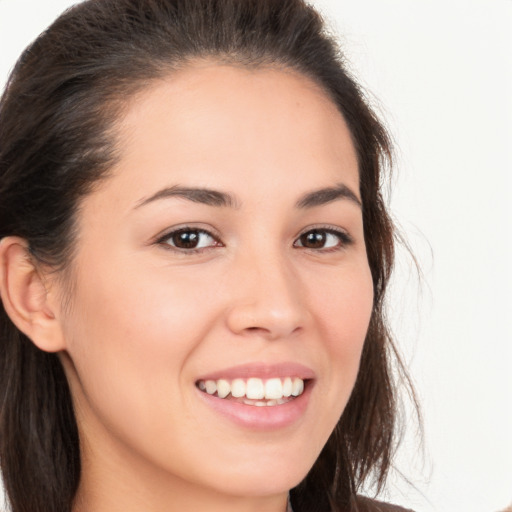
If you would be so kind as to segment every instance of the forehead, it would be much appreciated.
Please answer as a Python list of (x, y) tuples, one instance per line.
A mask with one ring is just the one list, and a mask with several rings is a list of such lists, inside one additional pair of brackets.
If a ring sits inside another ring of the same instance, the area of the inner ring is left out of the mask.
[(198, 63), (152, 84), (132, 99), (118, 128), (119, 163), (114, 170), (113, 175), (129, 175), (131, 183), (137, 182), (141, 188), (161, 186), (161, 181), (166, 179), (182, 184), (193, 178), (201, 185), (218, 187), (245, 186), (256, 192), (264, 177), (270, 178), (277, 186), (290, 188), (296, 183), (304, 187), (328, 186), (341, 180), (358, 192), (357, 158), (348, 128), (336, 106), (322, 89), (310, 79), (291, 70), (266, 68), (250, 69), (211, 63)]

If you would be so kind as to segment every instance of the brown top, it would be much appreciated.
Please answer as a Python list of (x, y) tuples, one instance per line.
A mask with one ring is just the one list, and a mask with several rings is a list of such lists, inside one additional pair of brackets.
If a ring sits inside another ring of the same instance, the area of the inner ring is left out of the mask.
[[(359, 496), (357, 499), (358, 511), (361, 512), (414, 512), (410, 509), (406, 509), (402, 507), (378, 501), (368, 498)], [(288, 502), (288, 507), (287, 512), (293, 512), (290, 502)]]
[(406, 509), (399, 506), (386, 503), (363, 497), (358, 497), (358, 506), (359, 512), (414, 512), (410, 509)]

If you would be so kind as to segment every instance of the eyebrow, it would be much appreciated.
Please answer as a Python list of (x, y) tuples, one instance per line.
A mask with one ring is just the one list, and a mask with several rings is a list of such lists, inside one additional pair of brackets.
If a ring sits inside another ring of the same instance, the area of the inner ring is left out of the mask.
[(324, 188), (305, 194), (296, 204), (297, 207), (301, 209), (311, 208), (324, 205), (340, 199), (347, 199), (354, 203), (360, 207), (362, 206), (361, 200), (357, 196), (349, 187), (343, 184), (338, 184), (337, 186)]
[(215, 207), (224, 207), (239, 208), (239, 203), (234, 196), (224, 192), (206, 188), (187, 187), (177, 186), (172, 186), (160, 190), (151, 196), (142, 200), (136, 205), (136, 209), (155, 201), (174, 197), (183, 198), (193, 202), (199, 203)]
[[(215, 207), (221, 207), (240, 208), (240, 203), (236, 197), (228, 193), (206, 188), (186, 187), (175, 185), (177, 186), (167, 187), (158, 191), (153, 195), (138, 202), (134, 209), (136, 209), (155, 201), (174, 197), (183, 198), (193, 202), (199, 203)], [(339, 184), (336, 186), (323, 188), (307, 193), (298, 200), (295, 206), (300, 209), (306, 209), (321, 206), (342, 199), (347, 199), (361, 207), (361, 201), (357, 196), (350, 188), (343, 184)]]

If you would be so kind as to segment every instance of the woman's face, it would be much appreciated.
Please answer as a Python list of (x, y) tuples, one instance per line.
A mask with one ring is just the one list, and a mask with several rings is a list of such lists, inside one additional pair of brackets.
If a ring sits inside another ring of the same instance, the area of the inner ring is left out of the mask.
[(356, 155), (346, 124), (327, 96), (307, 78), (285, 70), (248, 70), (212, 64), (196, 65), (157, 83), (134, 99), (118, 128), (120, 159), (111, 176), (84, 200), (78, 216), (77, 250), (72, 267), (72, 305), (59, 312), (67, 350), (62, 356), (75, 403), (84, 452), (84, 471), (117, 470), (116, 477), (136, 471), (140, 480), (161, 478), (172, 484), (236, 495), (268, 495), (286, 492), (306, 475), (341, 415), (353, 388), (372, 307), (372, 281), (365, 248)]

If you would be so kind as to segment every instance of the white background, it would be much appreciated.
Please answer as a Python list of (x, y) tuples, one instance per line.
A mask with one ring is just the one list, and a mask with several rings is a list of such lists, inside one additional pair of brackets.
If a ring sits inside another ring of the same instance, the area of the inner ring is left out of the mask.
[[(397, 163), (390, 205), (424, 272), (420, 283), (407, 251), (401, 250), (391, 305), (391, 318), (400, 345), (413, 376), (423, 408), (425, 431), (423, 452), (412, 423), (398, 459), (399, 470), (411, 480), (412, 487), (396, 474), (390, 481), (387, 498), (421, 512), (497, 512), (512, 503), (512, 309), (511, 291), (512, 179), (512, 0), (315, 0), (341, 41), (355, 74), (369, 90), (371, 100), (390, 128), (397, 144)], [(22, 49), (66, 7), (74, 3), (69, 0), (0, 0), (0, 85)]]

